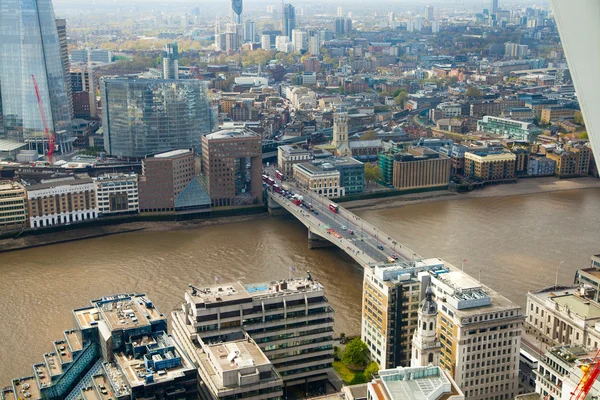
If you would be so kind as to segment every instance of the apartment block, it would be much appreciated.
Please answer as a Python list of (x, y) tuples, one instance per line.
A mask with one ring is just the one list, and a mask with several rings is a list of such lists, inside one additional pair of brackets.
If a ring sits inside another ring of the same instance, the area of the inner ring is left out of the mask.
[(555, 150), (552, 152), (546, 154), (546, 157), (555, 161), (556, 163), (556, 173), (558, 177), (588, 176), (589, 168), (591, 157), (591, 149), (584, 145), (572, 145), (568, 144)]
[(553, 160), (544, 156), (530, 156), (529, 161), (527, 168), (527, 174), (533, 176), (551, 176), (555, 174), (556, 162)]
[(439, 307), (438, 324), (439, 339), (441, 343), (440, 367), (448, 371), (467, 398), (480, 400), (513, 399), (518, 393), (521, 332), (524, 318), (521, 307), (447, 263), (445, 270), (431, 271), (431, 283)]
[(541, 110), (540, 119), (540, 123), (544, 124), (548, 124), (562, 119), (573, 118), (574, 114), (576, 110), (559, 105), (546, 105)]
[(25, 398), (35, 400), (89, 399), (93, 400), (116, 399), (121, 400), (146, 398), (194, 400), (198, 398), (197, 383), (197, 370), (178, 342), (168, 333), (166, 317), (155, 308), (151, 300), (143, 294), (116, 294), (91, 301), (91, 305), (73, 310), (74, 329), (64, 331), (62, 337), (52, 343), (51, 350), (43, 355), (42, 361), (33, 365), (32, 374), (11, 380), (11, 385), (0, 390), (0, 399)]
[(256, 201), (262, 194), (262, 137), (249, 129), (233, 129), (231, 130), (221, 130), (202, 137), (202, 171), (206, 178), (212, 206), (229, 206)]
[(96, 203), (95, 185), (91, 179), (73, 179), (71, 180), (63, 180), (26, 186), (29, 218), (31, 228), (35, 228), (74, 223), (94, 219), (98, 217), (98, 209)]
[[(238, 282), (201, 287), (192, 286), (185, 294), (185, 300), (181, 309), (172, 313), (174, 333), (195, 362), (199, 365), (206, 356), (206, 346), (239, 340), (249, 335), (272, 364), (284, 383), (284, 387), (324, 380), (332, 373), (333, 349), (333, 310), (329, 305), (322, 285), (309, 277), (245, 285)], [(273, 383), (270, 391), (261, 394), (260, 399), (272, 397), (278, 384)]]
[(293, 167), (294, 171), (293, 175), (300, 185), (320, 195), (330, 198), (337, 198), (345, 195), (345, 189), (341, 185), (341, 173), (330, 164), (321, 164), (304, 163), (302, 164), (295, 164)]
[(299, 163), (309, 162), (313, 157), (309, 151), (297, 146), (291, 145), (283, 145), (278, 147), (278, 155), (277, 164), (278, 170), (285, 176), (290, 178), (293, 174), (293, 165)]
[(24, 187), (20, 183), (9, 181), (0, 181), (0, 232), (25, 229), (27, 226), (28, 218), (27, 195)]
[(364, 271), (361, 334), (361, 338), (368, 346), (370, 358), (382, 368), (394, 368), (398, 366), (410, 366), (413, 334), (418, 327), (419, 314), (419, 305), (425, 294), (429, 281), (426, 271), (443, 268), (444, 262), (438, 259), (427, 259), (413, 262), (398, 262), (367, 267)]
[(406, 153), (397, 154), (394, 159), (393, 172), (393, 184), (395, 188), (402, 189), (424, 188), (431, 187), (443, 187), (448, 185), (450, 180), (450, 173), (451, 165), (450, 158), (445, 155), (425, 147), (410, 147)]
[(520, 121), (490, 116), (485, 116), (477, 122), (477, 130), (480, 132), (487, 132), (497, 134), (503, 136), (504, 138), (511, 139), (533, 143), (537, 135), (541, 133), (541, 130), (532, 123), (524, 121)]
[(139, 213), (138, 178), (136, 174), (105, 174), (92, 179), (94, 182), (99, 215), (107, 215), (129, 213)]
[(463, 173), (465, 177), (472, 178), (487, 182), (513, 181), (515, 178), (515, 173), (516, 155), (509, 152), (470, 152), (465, 152), (464, 171)]

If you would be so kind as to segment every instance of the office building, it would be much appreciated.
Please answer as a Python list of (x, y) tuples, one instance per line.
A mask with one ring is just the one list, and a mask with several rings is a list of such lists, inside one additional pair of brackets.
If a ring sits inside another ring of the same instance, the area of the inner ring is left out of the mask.
[[(310, 36), (308, 40), (308, 52), (313, 55), (315, 56), (319, 56), (320, 54), (321, 42), (319, 35), (313, 35), (315, 36)], [(314, 71), (317, 72), (319, 71)]]
[(244, 22), (244, 41), (247, 42), (254, 43), (256, 40), (256, 24), (254, 21), (248, 20)]
[(84, 64), (88, 64), (88, 62), (102, 64), (107, 64), (112, 62), (112, 53), (110, 50), (96, 49), (91, 49), (87, 48), (85, 49), (76, 49), (71, 51), (70, 54), (71, 63)]
[(292, 52), (293, 50), (293, 46), (290, 40), (287, 36), (277, 36), (276, 38), (275, 47), (277, 51), (282, 52)]
[(162, 75), (163, 79), (179, 79), (179, 64), (178, 47), (177, 42), (165, 44), (165, 49), (162, 55), (162, 68), (163, 66)]
[(414, 367), (400, 367), (379, 370), (378, 377), (367, 384), (367, 394), (366, 398), (369, 400), (415, 400), (419, 399), (438, 400), (464, 400), (465, 396), (449, 374), (441, 368), (436, 366)]
[(490, 10), (490, 14), (494, 15), (497, 13), (498, 9), (498, 0), (491, 0)]
[(433, 5), (429, 5), (427, 6), (426, 7), (425, 14), (427, 21), (431, 21), (430, 22), (434, 20), (434, 7)]
[(103, 108), (104, 147), (106, 152), (117, 157), (139, 159), (152, 154), (178, 149), (191, 148), (200, 151), (202, 135), (213, 130), (207, 84), (198, 80), (181, 80), (141, 79), (130, 77), (101, 78), (101, 93)]
[(337, 14), (336, 12), (337, 17), (343, 17), (343, 8), (342, 6), (338, 6), (337, 9)]
[[(323, 380), (333, 372), (333, 310), (329, 305), (322, 285), (309, 277), (243, 285), (237, 282), (190, 288), (185, 294), (185, 300), (181, 309), (172, 313), (174, 334), (198, 364), (203, 356), (199, 350), (203, 346), (229, 342), (250, 337), (247, 349), (252, 352), (253, 341), (267, 357), (283, 380), (285, 387)], [(277, 382), (271, 382), (271, 386), (265, 386), (264, 398), (270, 398), (277, 389)], [(255, 357), (259, 357), (256, 350)]]
[(528, 53), (528, 46), (526, 45), (520, 45), (516, 43), (511, 43), (509, 42), (505, 44), (505, 49), (504, 53), (506, 57), (514, 58), (523, 57), (527, 55)]
[[(591, 352), (583, 347), (566, 345), (553, 347), (546, 351), (540, 359), (538, 363), (538, 368), (535, 375), (535, 391), (548, 400), (557, 400), (568, 399), (573, 391), (575, 384), (568, 388), (569, 384), (560, 383), (565, 382), (571, 378), (569, 375), (578, 368), (574, 368), (583, 361), (591, 359), (595, 355), (595, 351)], [(598, 392), (598, 381), (593, 386), (595, 392)], [(574, 383), (576, 384), (582, 376), (578, 376)]]
[(452, 266), (446, 263), (446, 271), (431, 271), (431, 284), (439, 307), (438, 330), (441, 344), (440, 367), (448, 371), (467, 398), (476, 400), (513, 399), (519, 392), (519, 359), (522, 327), (524, 318), (521, 307)]
[(331, 165), (327, 165), (308, 163), (301, 164), (294, 164), (293, 167), (294, 172), (293, 175), (295, 180), (302, 186), (320, 195), (331, 198), (337, 198), (345, 195), (345, 189), (341, 185), (340, 171), (334, 169)]
[(197, 181), (195, 167), (195, 152), (191, 149), (182, 149), (158, 154), (154, 156), (143, 159), (142, 164), (142, 175), (139, 176), (138, 188), (139, 194), (139, 204), (141, 212), (171, 212), (176, 211), (180, 195), (193, 181)]
[(334, 169), (340, 172), (340, 186), (344, 189), (345, 195), (349, 195), (361, 193), (364, 191), (364, 163), (361, 162), (349, 156), (347, 157), (330, 157), (311, 162), (316, 165), (320, 165), (322, 169)]
[[(569, 67), (583, 116), (586, 123), (591, 144), (596, 160), (600, 160), (600, 132), (597, 127), (599, 125), (597, 121), (598, 117), (596, 111), (600, 102), (600, 94), (599, 83), (596, 78), (597, 72), (600, 68), (600, 60), (590, 57), (590, 49), (596, 49), (600, 44), (600, 28), (594, 23), (600, 10), (600, 3), (594, 0), (582, 0), (575, 2), (560, 0), (552, 0), (551, 4), (565, 54)], [(580, 29), (588, 26), (592, 28)]]
[(74, 117), (77, 118), (98, 118), (97, 108), (96, 87), (96, 82), (92, 68), (88, 66), (82, 66), (70, 69), (70, 77), (72, 93)]
[(60, 48), (62, 65), (65, 79), (66, 91), (68, 97), (67, 100), (69, 111), (68, 110), (69, 115), (73, 116), (73, 112), (72, 93), (70, 77), (70, 66), (67, 36), (66, 19), (56, 19), (56, 25)]
[(28, 224), (27, 195), (24, 187), (20, 183), (9, 181), (0, 181), (0, 233), (16, 230), (20, 230), (26, 228)]
[(526, 141), (529, 143), (533, 143), (536, 137), (541, 133), (541, 129), (537, 127), (532, 123), (524, 121), (519, 121), (490, 116), (484, 116), (483, 119), (477, 121), (477, 130), (481, 132), (486, 132), (501, 135), (507, 139), (512, 139), (520, 141)]
[(412, 340), (419, 321), (418, 309), (430, 281), (427, 271), (432, 270), (443, 269), (445, 263), (438, 259), (427, 259), (416, 261), (399, 261), (389, 264), (384, 264), (366, 267), (364, 271), (362, 309), (361, 338), (368, 346), (369, 357), (384, 369), (410, 365), (412, 353)]
[(56, 136), (55, 142), (61, 152), (71, 152), (74, 139), (70, 133), (72, 114), (71, 94), (67, 92), (66, 71), (69, 67), (64, 64), (61, 47), (61, 36), (64, 42), (64, 32), (59, 36), (51, 0), (41, 0), (34, 3), (17, 0), (5, 0), (1, 6), (6, 10), (0, 13), (0, 81), (0, 118), (6, 138), (23, 143), (27, 143), (29, 148), (37, 150), (40, 155), (44, 153), (48, 145), (34, 86), (34, 79), (37, 84), (45, 118), (50, 132)]
[(242, 17), (241, 15), (243, 11), (243, 1), (241, 0), (231, 0), (231, 22), (235, 24), (242, 24)]
[(291, 40), (292, 38), (292, 33), (296, 26), (295, 7), (291, 4), (285, 4), (283, 11), (283, 35), (286, 36)]
[(206, 343), (201, 339), (197, 340), (201, 350), (198, 354), (200, 400), (214, 400), (252, 397), (261, 400), (277, 400), (283, 397), (283, 381), (271, 363), (257, 344), (245, 333), (238, 338), (219, 343)]
[(540, 121), (541, 124), (550, 124), (551, 122), (555, 122), (562, 119), (572, 119), (575, 113), (576, 109), (569, 108), (559, 105), (548, 105), (541, 108)]
[(422, 29), (422, 18), (420, 17), (416, 17), (409, 19), (407, 22), (407, 31), (410, 32), (420, 32)]
[(579, 144), (567, 144), (552, 151), (546, 154), (546, 157), (555, 161), (556, 165), (555, 171), (557, 176), (562, 177), (587, 176), (589, 173), (589, 168), (591, 156), (591, 149), (585, 145)]
[(259, 200), (262, 193), (262, 137), (249, 129), (233, 129), (231, 130), (221, 130), (202, 137), (202, 171), (206, 178), (211, 200), (213, 206), (232, 206), (238, 204), (252, 203)]
[(105, 174), (97, 177), (93, 178), (96, 195), (96, 200), (99, 216), (105, 216), (114, 214), (135, 213), (139, 213), (138, 175), (134, 174)]
[(95, 185), (91, 179), (87, 178), (85, 179), (77, 179), (54, 181), (46, 183), (33, 184), (26, 187), (30, 228), (36, 228), (75, 223), (98, 218), (98, 209), (96, 203)]
[(292, 177), (293, 173), (293, 165), (299, 163), (304, 163), (308, 162), (312, 159), (312, 155), (309, 151), (295, 145), (283, 145), (278, 147), (278, 151), (277, 166), (278, 170), (286, 177)]
[(410, 147), (406, 153), (395, 154), (393, 166), (393, 184), (396, 189), (408, 189), (438, 187), (442, 188), (447, 186), (450, 181), (450, 169), (451, 165), (450, 158), (445, 155), (425, 147)]
[(440, 27), (440, 25), (439, 21), (432, 21), (431, 24), (431, 29), (433, 34), (435, 34), (439, 33)]
[(465, 151), (464, 171), (463, 174), (466, 177), (486, 182), (503, 182), (501, 181), (512, 182), (515, 178), (515, 171), (516, 155), (510, 152), (489, 152), (475, 151), (477, 152)]
[(33, 365), (32, 373), (9, 381), (11, 385), (0, 390), (0, 398), (5, 399), (27, 398), (33, 400), (91, 399), (98, 400), (111, 398), (120, 400), (145, 398), (170, 399), (176, 394), (177, 399), (194, 400), (198, 398), (196, 369), (177, 341), (167, 333), (167, 318), (155, 308), (151, 300), (143, 294), (117, 294), (90, 301), (92, 305), (72, 310), (74, 329), (64, 331), (63, 336), (51, 344), (51, 351), (43, 355), (42, 361)]

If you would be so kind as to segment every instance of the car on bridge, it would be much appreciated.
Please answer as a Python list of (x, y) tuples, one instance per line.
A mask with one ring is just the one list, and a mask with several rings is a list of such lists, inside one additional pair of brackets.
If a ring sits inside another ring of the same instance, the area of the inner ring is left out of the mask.
[(378, 244), (377, 247), (378, 249), (383, 251), (384, 249), (384, 247), (382, 245)]
[(345, 231), (347, 230), (347, 225), (346, 227), (345, 225), (340, 228)]

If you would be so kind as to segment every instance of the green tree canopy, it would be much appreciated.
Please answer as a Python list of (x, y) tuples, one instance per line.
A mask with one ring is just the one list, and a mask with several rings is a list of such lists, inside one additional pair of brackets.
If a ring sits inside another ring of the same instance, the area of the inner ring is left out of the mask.
[(377, 181), (382, 179), (383, 175), (381, 168), (377, 165), (366, 163), (365, 166), (365, 180), (368, 182), (377, 182)]
[(371, 130), (369, 130), (365, 132), (360, 136), (360, 140), (370, 140), (377, 139), (377, 135), (375, 131)]
[(474, 86), (470, 86), (467, 90), (467, 96), (470, 97), (481, 97), (482, 95), (481, 90), (478, 88)]
[(366, 365), (368, 361), (368, 348), (366, 344), (359, 338), (355, 338), (347, 344), (342, 356), (342, 362), (347, 365), (350, 366), (362, 367)]
[(366, 381), (370, 381), (372, 379), (373, 375), (377, 374), (379, 370), (379, 365), (375, 362), (371, 362), (366, 368), (364, 372), (365, 377)]
[(408, 97), (408, 92), (404, 90), (402, 90), (396, 97), (395, 95), (395, 100), (396, 104), (403, 108), (406, 101)]
[(583, 132), (579, 135), (580, 140), (581, 139), (586, 139), (590, 138), (588, 137), (588, 133), (589, 132), (585, 131)]
[(574, 122), (577, 124), (581, 125), (585, 125), (585, 123), (581, 111), (576, 111), (574, 114)]

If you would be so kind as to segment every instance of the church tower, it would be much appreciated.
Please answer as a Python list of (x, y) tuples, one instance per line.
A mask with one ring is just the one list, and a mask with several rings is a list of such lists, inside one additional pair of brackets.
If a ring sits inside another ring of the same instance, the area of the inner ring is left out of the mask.
[(333, 137), (332, 144), (336, 149), (337, 156), (351, 156), (351, 151), (348, 144), (348, 116), (347, 112), (337, 112), (334, 114)]
[(426, 366), (431, 365), (438, 366), (440, 357), (441, 345), (437, 336), (437, 323), (438, 309), (437, 304), (433, 299), (433, 289), (429, 286), (426, 290), (426, 294), (425, 299), (421, 302), (418, 317), (419, 328), (415, 331), (412, 342), (412, 346), (411, 367)]

